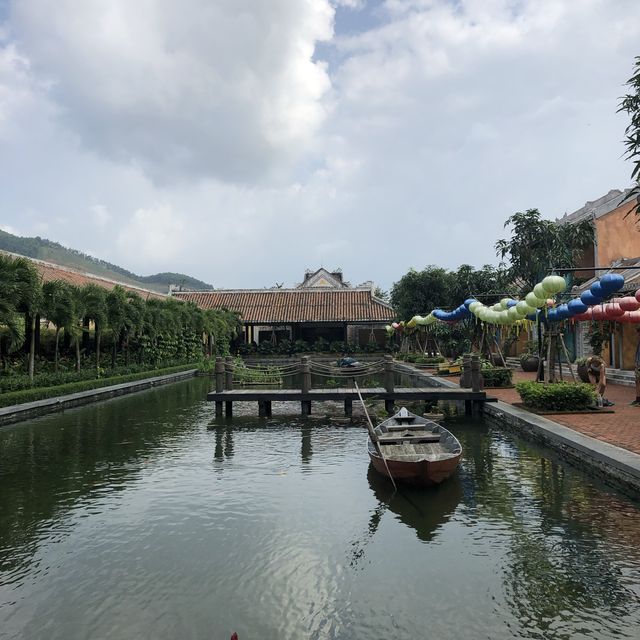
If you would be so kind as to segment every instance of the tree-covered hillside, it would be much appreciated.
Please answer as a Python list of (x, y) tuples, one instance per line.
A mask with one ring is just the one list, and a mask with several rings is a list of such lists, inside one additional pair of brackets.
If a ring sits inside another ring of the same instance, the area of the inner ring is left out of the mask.
[(165, 293), (170, 284), (177, 284), (189, 289), (212, 289), (211, 285), (185, 274), (166, 272), (148, 276), (139, 276), (114, 264), (95, 258), (74, 249), (66, 248), (58, 243), (39, 237), (18, 237), (0, 229), (0, 250), (3, 250), (77, 269), (97, 275)]

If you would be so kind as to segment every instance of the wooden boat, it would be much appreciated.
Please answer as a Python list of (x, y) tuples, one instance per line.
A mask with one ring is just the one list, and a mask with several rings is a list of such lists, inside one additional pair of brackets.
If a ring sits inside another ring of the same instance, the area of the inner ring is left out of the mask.
[(368, 442), (368, 452), (375, 470), (388, 477), (389, 473), (395, 481), (424, 486), (439, 484), (453, 473), (456, 469), (462, 454), (462, 448), (460, 443), (451, 432), (435, 422), (411, 413), (404, 406), (398, 413), (378, 425), (374, 431), (382, 457), (370, 435)]

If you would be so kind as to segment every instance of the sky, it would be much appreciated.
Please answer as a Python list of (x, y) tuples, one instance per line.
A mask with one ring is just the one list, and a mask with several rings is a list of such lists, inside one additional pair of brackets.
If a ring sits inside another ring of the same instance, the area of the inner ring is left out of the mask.
[(0, 228), (18, 235), (45, 237), (144, 275), (165, 271), (184, 272), (221, 288), (259, 288), (301, 282), (305, 269), (339, 268), (354, 285), (371, 279), (386, 290), (411, 267), (496, 264), (494, 242), (506, 235), (503, 223), (514, 212), (536, 207), (549, 219), (571, 212), (614, 189), (630, 186), (631, 164), (624, 159), (623, 133), (629, 117), (616, 111), (640, 47), (640, 2), (634, 0), (201, 0), (0, 0)]

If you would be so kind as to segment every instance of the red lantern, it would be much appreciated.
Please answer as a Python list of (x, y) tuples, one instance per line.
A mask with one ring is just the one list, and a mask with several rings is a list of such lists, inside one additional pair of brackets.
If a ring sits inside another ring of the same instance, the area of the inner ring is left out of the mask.
[(619, 304), (622, 309), (626, 311), (630, 311), (630, 312), (638, 310), (640, 307), (640, 301), (633, 297), (629, 296), (625, 296), (619, 300)]
[(635, 297), (638, 302), (640, 302), (640, 289), (638, 289), (635, 293)]
[(606, 316), (605, 312), (604, 305), (597, 305), (592, 308), (592, 319), (595, 320), (601, 321), (602, 320), (609, 319)]
[(626, 310), (622, 309), (618, 303), (608, 303), (604, 305), (605, 310), (605, 314), (608, 319), (614, 319), (624, 315), (625, 311)]

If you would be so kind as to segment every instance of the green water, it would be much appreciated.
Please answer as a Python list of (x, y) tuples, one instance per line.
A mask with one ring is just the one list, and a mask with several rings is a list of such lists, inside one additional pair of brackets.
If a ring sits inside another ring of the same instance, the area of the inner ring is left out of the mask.
[(369, 470), (363, 429), (332, 424), (331, 419), (275, 416), (267, 420), (243, 416), (239, 405), (233, 421), (216, 423), (204, 398), (210, 380), (199, 379), (47, 417), (0, 431), (0, 639), (227, 639), (235, 629), (242, 640), (327, 639), (491, 638), (598, 639), (640, 638), (640, 508), (520, 440), (477, 424), (454, 424), (451, 428), (463, 443), (464, 455), (458, 474), (434, 491), (403, 491), (394, 495), (389, 484)]

